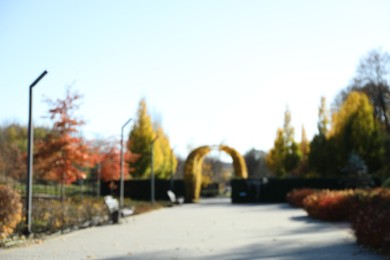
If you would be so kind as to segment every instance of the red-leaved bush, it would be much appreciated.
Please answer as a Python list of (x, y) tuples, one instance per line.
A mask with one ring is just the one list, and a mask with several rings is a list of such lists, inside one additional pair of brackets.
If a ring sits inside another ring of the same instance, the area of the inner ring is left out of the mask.
[(307, 196), (303, 202), (304, 208), (311, 217), (323, 220), (333, 221), (344, 220), (349, 220), (354, 231), (358, 243), (376, 250), (390, 256), (390, 189), (381, 188), (375, 189), (364, 189), (335, 191), (325, 190), (317, 192)]
[(308, 196), (314, 193), (318, 192), (318, 190), (309, 188), (302, 188), (300, 189), (295, 189), (290, 192), (286, 195), (286, 199), (289, 204), (295, 207), (302, 208), (303, 206), (303, 200)]
[(328, 190), (323, 190), (323, 191), (311, 194), (304, 199), (303, 204), (304, 208), (311, 217), (323, 220), (334, 221), (348, 220), (349, 209), (349, 205), (353, 194), (353, 190), (332, 191)]
[(390, 254), (390, 189), (375, 189), (368, 191), (357, 191), (352, 201), (351, 207), (350, 221), (358, 243), (378, 250), (386, 254)]

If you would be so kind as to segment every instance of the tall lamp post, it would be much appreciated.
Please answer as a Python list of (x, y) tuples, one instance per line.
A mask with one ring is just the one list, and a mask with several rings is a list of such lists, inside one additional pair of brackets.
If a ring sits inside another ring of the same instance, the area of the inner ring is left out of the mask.
[(120, 208), (123, 208), (124, 200), (124, 176), (123, 169), (124, 165), (123, 162), (124, 158), (123, 153), (123, 132), (126, 125), (131, 122), (132, 119), (131, 118), (122, 126), (121, 131), (121, 146), (120, 163)]
[(170, 188), (173, 192), (173, 180), (175, 172), (173, 165), (174, 164), (173, 160), (174, 162), (174, 151), (176, 147), (176, 146), (172, 148), (171, 151), (171, 155), (170, 153), (171, 157), (170, 159), (171, 163), (170, 161), (171, 167), (171, 173), (170, 184)]
[(28, 147), (27, 168), (26, 191), (26, 206), (25, 210), (26, 218), (26, 227), (25, 234), (30, 236), (31, 232), (31, 222), (32, 202), (32, 185), (33, 177), (32, 179), (33, 173), (33, 136), (34, 130), (32, 124), (32, 115), (33, 93), (33, 88), (47, 73), (46, 69), (29, 87), (29, 113), (28, 136)]
[(154, 168), (154, 156), (153, 147), (155, 142), (158, 138), (158, 136), (156, 136), (151, 142), (150, 144), (151, 154), (150, 166), (151, 170), (151, 204), (153, 205), (155, 202), (155, 185)]

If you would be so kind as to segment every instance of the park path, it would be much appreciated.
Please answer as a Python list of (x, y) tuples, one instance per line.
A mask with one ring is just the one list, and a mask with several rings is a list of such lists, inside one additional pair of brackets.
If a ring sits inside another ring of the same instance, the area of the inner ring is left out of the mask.
[(328, 223), (309, 219), (303, 210), (292, 208), (285, 204), (251, 205), (232, 205), (228, 199), (209, 199), (197, 204), (183, 205), (169, 208), (165, 208), (144, 214), (126, 218), (121, 224), (90, 228), (63, 235), (49, 238), (39, 244), (24, 247), (7, 249), (0, 249), (0, 259), (108, 259), (113, 260), (136, 259), (382, 259), (381, 257), (363, 249), (356, 244), (352, 233), (347, 223)]

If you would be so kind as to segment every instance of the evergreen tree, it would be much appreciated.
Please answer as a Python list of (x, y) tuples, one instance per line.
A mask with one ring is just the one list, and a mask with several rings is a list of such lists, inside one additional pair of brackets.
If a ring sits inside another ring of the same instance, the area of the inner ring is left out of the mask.
[(287, 148), (286, 149), (285, 142), (283, 132), (283, 130), (279, 128), (277, 131), (277, 136), (274, 142), (274, 147), (271, 149), (266, 158), (266, 163), (269, 169), (273, 172), (275, 176), (280, 177), (282, 177), (286, 175), (286, 170), (284, 165), (286, 152)]
[(340, 168), (347, 164), (348, 157), (351, 153), (355, 153), (367, 164), (369, 172), (377, 171), (382, 165), (384, 150), (382, 142), (382, 133), (378, 121), (374, 118), (373, 107), (368, 98), (364, 93), (352, 91), (337, 112), (333, 114), (332, 120), (333, 124), (329, 136), (334, 138), (337, 146), (337, 150), (339, 154), (339, 166)]
[(310, 144), (310, 152), (308, 156), (308, 162), (310, 170), (324, 177), (329, 176), (335, 175), (337, 173), (336, 152), (332, 151), (334, 146), (334, 142), (333, 138), (328, 138), (328, 130), (329, 120), (328, 111), (326, 105), (326, 101), (325, 97), (321, 97), (321, 103), (319, 108), (318, 117), (318, 121), (317, 125), (318, 129), (318, 133), (314, 136)]
[(295, 142), (294, 137), (294, 129), (291, 125), (291, 114), (288, 108), (285, 112), (283, 135), (284, 135), (285, 148), (286, 146), (286, 152), (284, 160), (284, 165), (286, 172), (290, 174), (295, 170), (299, 163), (300, 159), (300, 153), (298, 144)]
[(326, 105), (326, 101), (325, 97), (321, 97), (321, 104), (319, 110), (319, 115), (318, 113), (319, 118), (317, 126), (318, 128), (318, 134), (321, 135), (326, 136), (328, 132), (329, 120), (328, 109), (327, 111)]

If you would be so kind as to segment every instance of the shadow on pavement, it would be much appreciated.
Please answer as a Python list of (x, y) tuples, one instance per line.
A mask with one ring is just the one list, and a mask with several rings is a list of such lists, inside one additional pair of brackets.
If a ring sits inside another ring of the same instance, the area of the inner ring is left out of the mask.
[(234, 248), (226, 252), (218, 254), (212, 254), (212, 252), (205, 255), (200, 252), (197, 254), (195, 250), (191, 250), (187, 249), (183, 250), (177, 250), (174, 252), (169, 250), (114, 257), (105, 259), (111, 260), (158, 259), (228, 259), (232, 260), (251, 259), (298, 259), (302, 260), (323, 259), (360, 259), (364, 260), (377, 259), (384, 259), (380, 255), (376, 255), (364, 249), (352, 244), (348, 245), (342, 244), (321, 245), (306, 247), (303, 245), (299, 248), (291, 248), (288, 242), (282, 244), (280, 243), (273, 247), (268, 245), (255, 244), (240, 248)]
[[(304, 227), (283, 228), (283, 224), (279, 232), (274, 232), (271, 236), (264, 234), (257, 236), (258, 243), (245, 246), (221, 250), (216, 248), (214, 253), (214, 249), (210, 247), (201, 248), (195, 248), (187, 247), (140, 253), (129, 254), (105, 259), (113, 260), (140, 259), (229, 259), (233, 260), (246, 259), (301, 259), (305, 260), (318, 259), (369, 259), (383, 259), (384, 257), (367, 250), (359, 246), (353, 241), (347, 238), (342, 242), (332, 242), (332, 234), (339, 229), (348, 229), (349, 224), (345, 222), (331, 223), (324, 224), (322, 221), (312, 219), (306, 216), (294, 216), (289, 219), (298, 222), (304, 222), (308, 225)], [(308, 236), (313, 236), (314, 240), (309, 245), (305, 245), (304, 241), (299, 239)], [(280, 205), (269, 205), (273, 208), (275, 207), (288, 208), (288, 205), (278, 204)], [(240, 205), (240, 207), (251, 207), (252, 205)]]

